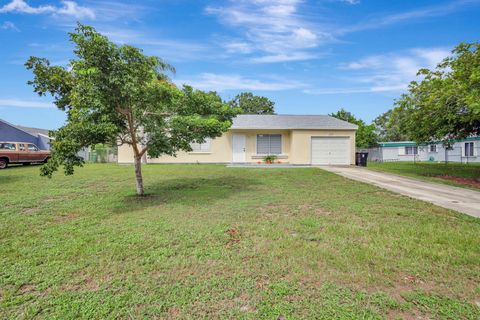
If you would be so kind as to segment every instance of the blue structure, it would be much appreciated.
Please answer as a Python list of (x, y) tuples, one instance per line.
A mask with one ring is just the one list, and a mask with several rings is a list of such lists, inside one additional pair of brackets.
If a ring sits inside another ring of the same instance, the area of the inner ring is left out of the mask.
[(0, 118), (0, 141), (19, 142), (26, 142), (35, 144), (39, 149), (44, 150), (50, 150), (50, 141), (53, 139), (48, 136), (48, 130), (42, 129), (25, 127), (21, 126), (16, 126), (5, 121)]

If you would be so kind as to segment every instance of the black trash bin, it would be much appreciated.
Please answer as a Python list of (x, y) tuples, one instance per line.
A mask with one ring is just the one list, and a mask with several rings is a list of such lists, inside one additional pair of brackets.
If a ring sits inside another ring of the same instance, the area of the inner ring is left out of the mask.
[(366, 167), (367, 165), (368, 153), (366, 152), (356, 152), (355, 163), (358, 166), (362, 166)]

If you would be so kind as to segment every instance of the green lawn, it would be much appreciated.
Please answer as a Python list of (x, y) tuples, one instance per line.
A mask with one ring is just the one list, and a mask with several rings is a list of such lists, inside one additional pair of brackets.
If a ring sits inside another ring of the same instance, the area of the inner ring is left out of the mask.
[[(442, 183), (461, 187), (465, 187), (478, 190), (480, 186), (480, 163), (467, 164), (453, 163), (444, 164), (446, 163), (419, 162), (415, 163), (411, 162), (386, 162), (382, 163), (376, 162), (368, 162), (368, 168), (374, 170), (381, 171), (408, 176), (432, 182)], [(460, 178), (459, 181), (445, 179), (445, 176)]]
[(208, 165), (151, 165), (143, 167), (148, 197), (134, 197), (133, 167), (97, 164), (80, 168), (74, 176), (66, 177), (59, 174), (50, 180), (38, 176), (38, 167), (17, 167), (0, 171), (0, 318), (79, 319), (157, 318), (162, 319), (275, 319), (281, 314), (288, 319), (354, 319), (409, 318), (480, 319), (480, 220), (394, 194), (376, 187), (352, 181), (316, 168), (288, 169), (251, 169)]

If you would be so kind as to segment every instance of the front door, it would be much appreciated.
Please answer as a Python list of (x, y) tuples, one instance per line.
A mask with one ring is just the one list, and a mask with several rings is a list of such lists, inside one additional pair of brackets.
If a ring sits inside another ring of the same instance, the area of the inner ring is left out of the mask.
[(246, 149), (245, 145), (246, 141), (246, 137), (245, 134), (233, 134), (232, 139), (232, 162), (241, 163), (246, 162)]

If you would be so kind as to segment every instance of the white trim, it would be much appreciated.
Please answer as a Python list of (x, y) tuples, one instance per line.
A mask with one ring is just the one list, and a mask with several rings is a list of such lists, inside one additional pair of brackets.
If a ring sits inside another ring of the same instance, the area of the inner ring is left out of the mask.
[(47, 138), (51, 140), (55, 140), (55, 138), (53, 137), (51, 137), (47, 135), (41, 134), (43, 133), (38, 133), (39, 136), (42, 136)]
[[(268, 155), (266, 155), (255, 154), (251, 156), (251, 159), (262, 159), (266, 156)], [(277, 159), (288, 159), (288, 155), (286, 154), (280, 154), (276, 155), (273, 155), (277, 157)]]

